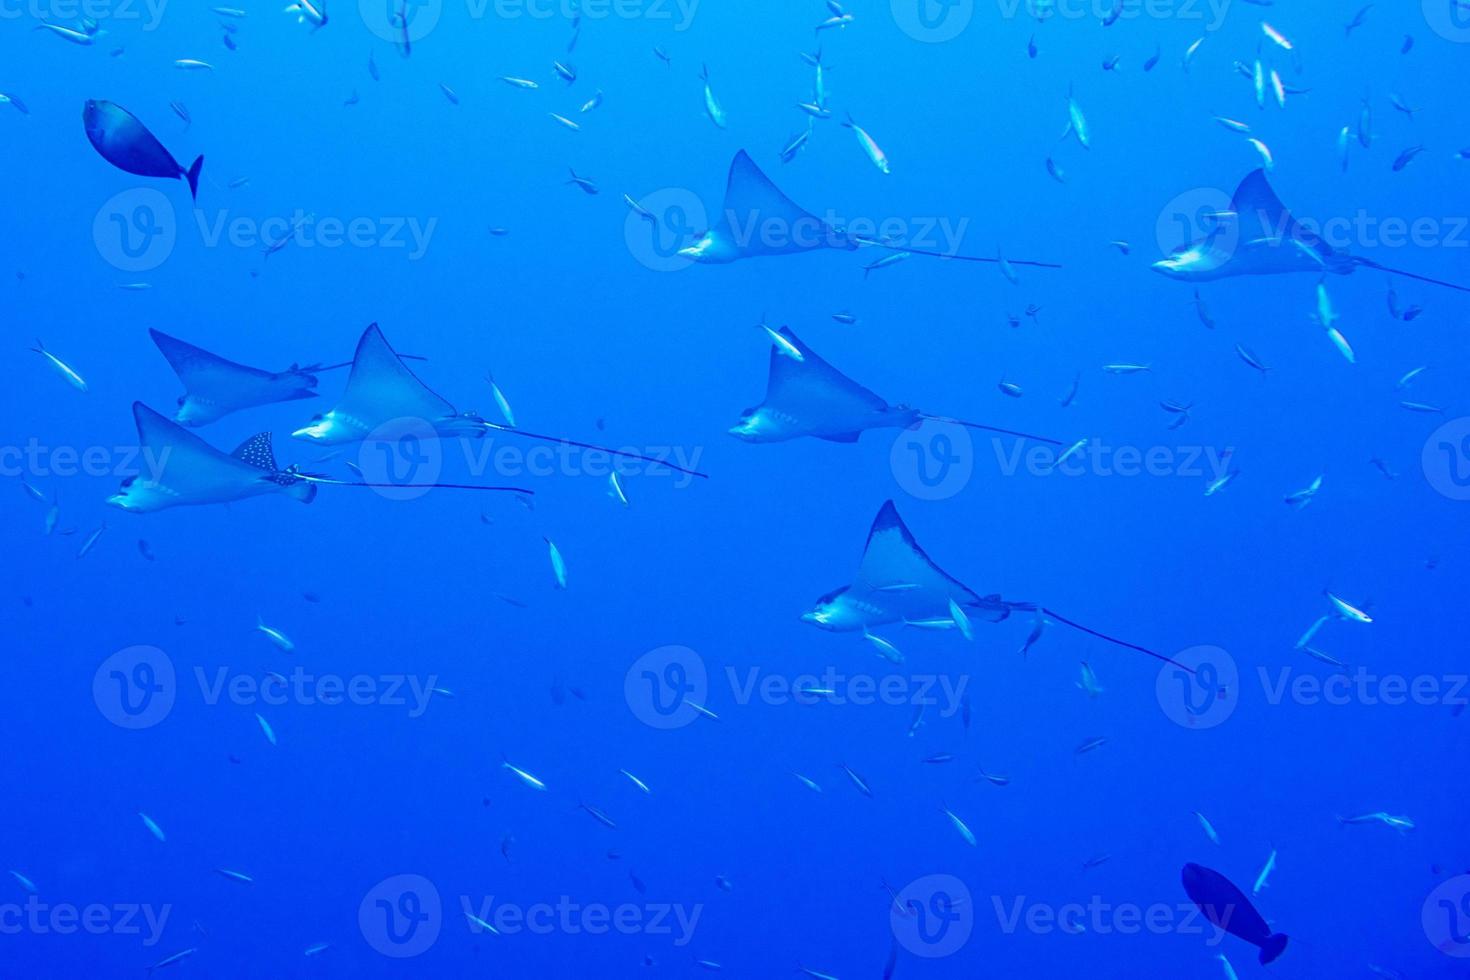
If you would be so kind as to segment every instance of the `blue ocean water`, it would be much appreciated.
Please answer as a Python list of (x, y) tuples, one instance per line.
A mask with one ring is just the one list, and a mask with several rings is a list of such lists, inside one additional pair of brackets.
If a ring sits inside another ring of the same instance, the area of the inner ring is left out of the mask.
[[(0, 390), (7, 560), (0, 578), (8, 651), (0, 896), (0, 975), (244, 977), (675, 976), (878, 976), (1199, 977), (1305, 977), (1465, 977), (1470, 901), (1463, 795), (1466, 451), (1464, 295), (1375, 269), (1173, 282), (1148, 266), (1214, 226), (1261, 154), (1211, 114), (1242, 120), (1272, 153), (1275, 192), (1338, 250), (1437, 279), (1468, 283), (1462, 76), (1470, 25), (1452, 4), (1373, 5), (1350, 32), (1355, 9), (1303, 3), (1125, 2), (1031, 4), (860, 0), (746, 5), (708, 0), (331, 3), (323, 27), (250, 1), (241, 16), (174, 2), (17, 0), (1, 15), (0, 122), (7, 146), (7, 383)], [(316, 447), (289, 435), (337, 402), (347, 371), (322, 371), (318, 398), (239, 411), (194, 433), (223, 451), (272, 429), (279, 461), (344, 480), (516, 485), (531, 495), (323, 487), (308, 507), (281, 495), (134, 515), (105, 502), (139, 467), (133, 401), (170, 415), (183, 388), (148, 336), (151, 327), (252, 367), (345, 362), (373, 322), (434, 392), (498, 422), (489, 371), (525, 429), (685, 461), (708, 480), (639, 464), (625, 470), (626, 508), (607, 495), (608, 458), (511, 437)], [(932, 561), (977, 593), (1032, 603), (1190, 666), (1191, 673), (1052, 622), (1024, 657), (1031, 612), (960, 631), (874, 626), (903, 656), (800, 620), (820, 597), (855, 580), (870, 525), (889, 499)], [(857, 442), (745, 443), (726, 431), (765, 396), (772, 344), (758, 324), (785, 325), (831, 365), (895, 404), (1087, 446), (1055, 469), (1056, 448), (944, 424), (870, 431)], [(698, 264), (676, 254), (719, 218), (729, 162), (741, 148), (791, 199), (829, 223), (948, 253), (1060, 263), (1061, 270), (912, 258), (864, 274), (882, 247)], [(1248, 893), (1272, 851), (1277, 865), (1253, 903), (1291, 945), (1272, 966), (1198, 917), (1179, 881), (1186, 861), (1218, 869)], [(123, 105), (184, 165), (205, 155), (197, 202), (183, 182), (124, 174), (90, 146), (79, 116), (89, 98)], [(807, 126), (819, 48), (828, 112), (789, 164), (778, 152)], [(1314, 322), (1321, 278), (1354, 364)], [(87, 380), (79, 392), (29, 348), (36, 339)], [(884, 174), (842, 122), (851, 114), (892, 164)], [(1256, 104), (1256, 59), (1291, 91)], [(1336, 820), (1379, 812), (1412, 819), (1414, 830)], [(1068, 92), (1086, 120), (1089, 148), (1069, 132)], [(1338, 617), (1327, 590), (1374, 621)], [(290, 653), (255, 628), (260, 620), (291, 638)], [(1283, 502), (1323, 478), (1308, 507)], [(725, 119), (707, 112), (702, 69)], [(545, 538), (566, 562), (559, 589)], [(1078, 689), (1084, 661), (1103, 692)]]

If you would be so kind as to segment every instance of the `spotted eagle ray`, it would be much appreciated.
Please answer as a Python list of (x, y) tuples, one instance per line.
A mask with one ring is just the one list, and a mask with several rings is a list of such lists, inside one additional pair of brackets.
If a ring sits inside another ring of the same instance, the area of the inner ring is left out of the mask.
[(745, 410), (730, 433), (748, 442), (761, 443), (777, 442), (807, 436), (834, 442), (856, 442), (863, 431), (880, 428), (910, 428), (925, 420), (945, 422), (1061, 446), (1057, 440), (925, 413), (905, 405), (891, 405), (878, 395), (842, 374), (803, 344), (787, 326), (776, 332), (782, 343), (771, 348), (766, 399), (759, 405)]
[(1249, 173), (1237, 187), (1228, 211), (1215, 215), (1215, 224), (1205, 237), (1181, 246), (1151, 267), (1169, 278), (1195, 282), (1239, 276), (1269, 275), (1299, 272), (1349, 274), (1361, 266), (1468, 293), (1468, 287), (1385, 266), (1375, 261), (1336, 249), (1293, 217), (1271, 187), (1262, 168)]
[[(214, 422), (235, 411), (281, 402), (316, 397), (317, 374), (350, 366), (352, 362), (329, 365), (315, 364), (300, 366), (294, 363), (282, 372), (270, 372), (240, 364), (151, 328), (150, 335), (186, 389), (177, 402), (179, 408), (174, 420), (184, 426), (195, 427)], [(405, 359), (423, 359), (402, 354)]]
[(534, 491), (512, 487), (493, 487), (440, 483), (407, 485), (341, 481), (300, 471), (295, 465), (282, 469), (276, 464), (270, 432), (258, 433), (228, 454), (214, 448), (193, 433), (140, 402), (133, 403), (133, 414), (143, 455), (154, 462), (154, 472), (126, 477), (118, 491), (105, 502), (130, 512), (149, 513), (175, 506), (227, 503), (276, 492), (308, 504), (316, 497), (317, 485), (390, 488), (400, 490), (411, 487), (501, 491), (530, 494)]
[(150, 335), (185, 387), (185, 394), (179, 398), (175, 422), (192, 427), (209, 424), (235, 411), (278, 402), (316, 397), (315, 387), (319, 381), (312, 372), (320, 367), (304, 368), (293, 365), (283, 372), (269, 372), (239, 364), (151, 328)]
[(724, 264), (751, 257), (795, 254), (828, 248), (849, 251), (868, 246), (934, 257), (984, 263), (1029, 266), (1057, 269), (1062, 266), (1045, 262), (960, 255), (894, 244), (848, 233), (811, 214), (787, 197), (760, 169), (745, 150), (738, 151), (731, 164), (719, 221), (696, 243), (679, 250), (679, 254), (699, 263)]
[(890, 500), (883, 504), (871, 528), (855, 582), (821, 597), (812, 610), (802, 615), (802, 620), (832, 632), (867, 631), (873, 627), (897, 623), (920, 626), (960, 626), (955, 609), (961, 610), (969, 618), (995, 623), (1002, 621), (1015, 612), (1032, 612), (1102, 640), (1193, 671), (1165, 655), (1093, 630), (1035, 603), (1009, 601), (996, 594), (981, 596), (936, 565), (918, 544)]
[(478, 437), (494, 431), (601, 452), (664, 466), (691, 476), (707, 478), (707, 474), (688, 469), (654, 457), (538, 433), (484, 419), (474, 412), (461, 412), (418, 379), (388, 343), (375, 322), (365, 329), (356, 350), (346, 388), (335, 406), (292, 433), (293, 438), (329, 445), (349, 443), (384, 434), (388, 428), (403, 429), (421, 423), (441, 438)]

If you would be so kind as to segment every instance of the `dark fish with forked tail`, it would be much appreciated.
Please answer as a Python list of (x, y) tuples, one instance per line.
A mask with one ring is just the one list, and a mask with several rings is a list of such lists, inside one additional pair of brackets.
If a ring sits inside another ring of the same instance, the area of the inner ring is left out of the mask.
[(145, 126), (124, 108), (106, 100), (88, 100), (84, 105), (83, 121), (90, 142), (102, 157), (114, 166), (126, 172), (140, 176), (174, 178), (183, 177), (189, 185), (192, 198), (197, 196), (198, 179), (204, 156), (197, 157), (189, 168), (182, 167)]
[(1218, 872), (1188, 862), (1182, 870), (1182, 883), (1187, 894), (1213, 925), (1260, 948), (1259, 960), (1263, 965), (1268, 964), (1281, 955), (1289, 940), (1285, 934), (1273, 933), (1267, 923), (1244, 894), (1231, 882)]

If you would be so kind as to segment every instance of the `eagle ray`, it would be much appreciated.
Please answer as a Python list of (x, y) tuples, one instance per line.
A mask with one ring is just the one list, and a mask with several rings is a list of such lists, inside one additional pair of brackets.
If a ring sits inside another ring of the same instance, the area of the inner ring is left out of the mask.
[(875, 247), (893, 251), (972, 262), (1058, 269), (1062, 266), (1048, 262), (963, 255), (900, 245), (851, 234), (822, 220), (794, 203), (760, 169), (745, 150), (739, 150), (732, 161), (719, 219), (696, 243), (679, 250), (679, 254), (700, 263), (725, 264), (745, 258), (802, 253), (827, 248), (852, 252), (861, 247)]
[(1216, 217), (1217, 222), (1204, 237), (1178, 247), (1167, 257), (1152, 264), (1154, 270), (1170, 278), (1194, 283), (1232, 277), (1308, 272), (1348, 275), (1361, 266), (1468, 293), (1469, 287), (1394, 268), (1336, 249), (1294, 218), (1271, 187), (1263, 169), (1255, 169), (1242, 180), (1233, 195), (1229, 211)]
[(1165, 655), (1088, 627), (1037, 603), (1009, 601), (996, 594), (981, 596), (939, 567), (920, 546), (900, 516), (892, 500), (885, 501), (871, 527), (856, 580), (821, 597), (814, 608), (801, 616), (804, 621), (833, 632), (853, 632), (896, 623), (915, 625), (954, 621), (951, 604), (989, 622), (1001, 622), (1015, 612), (1034, 612), (1096, 638), (1174, 665), (1194, 673), (1192, 669)]
[[(778, 442), (805, 436), (836, 442), (855, 442), (863, 431), (879, 428), (910, 428), (925, 420), (939, 421), (1060, 446), (1059, 440), (926, 413), (905, 405), (892, 405), (870, 390), (842, 374), (803, 343), (788, 327), (781, 327), (777, 334), (786, 344), (771, 348), (766, 399), (761, 404), (745, 410), (730, 433), (752, 443)], [(801, 356), (799, 361), (782, 348), (786, 345)]]
[(153, 472), (125, 477), (117, 493), (105, 502), (130, 512), (149, 513), (175, 506), (227, 503), (277, 492), (307, 504), (314, 500), (318, 484), (350, 487), (435, 488), (534, 493), (528, 489), (439, 483), (393, 485), (340, 481), (304, 472), (293, 465), (283, 469), (276, 464), (270, 432), (257, 433), (228, 454), (211, 446), (198, 436), (139, 401), (132, 404), (142, 458), (150, 460)]
[(490, 430), (595, 451), (663, 466), (694, 477), (707, 478), (707, 474), (684, 468), (665, 460), (489, 421), (472, 412), (458, 412), (454, 406), (420, 381), (388, 343), (375, 322), (366, 328), (356, 349), (346, 388), (333, 408), (292, 433), (293, 438), (329, 445), (359, 441), (405, 419), (424, 422), (439, 438), (480, 437)]

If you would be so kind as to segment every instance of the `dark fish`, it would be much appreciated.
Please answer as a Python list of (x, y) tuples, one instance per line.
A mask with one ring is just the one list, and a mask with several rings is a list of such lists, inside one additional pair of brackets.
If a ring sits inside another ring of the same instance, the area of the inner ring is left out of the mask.
[(1240, 890), (1220, 873), (1193, 863), (1187, 863), (1182, 870), (1183, 887), (1190, 899), (1198, 906), (1209, 921), (1221, 929), (1260, 948), (1259, 959), (1262, 964), (1269, 964), (1282, 954), (1289, 939), (1282, 933), (1273, 933), (1264, 919)]
[(1061, 407), (1069, 407), (1075, 399), (1080, 385), (1080, 372), (1074, 378), (1074, 380), (1070, 388), (1059, 403)]
[(1361, 8), (1355, 15), (1351, 21), (1345, 25), (1345, 35), (1349, 37), (1352, 31), (1363, 24), (1367, 14), (1374, 4), (1370, 3)]
[(897, 964), (899, 948), (896, 938), (891, 944), (890, 950), (882, 975), (882, 980), (891, 980), (894, 974)]
[(1156, 46), (1156, 52), (1143, 63), (1143, 72), (1151, 72), (1158, 63), (1161, 55), (1161, 49)]
[(1397, 157), (1392, 166), (1392, 171), (1397, 172), (1402, 171), (1411, 161), (1427, 148), (1422, 145), (1418, 145), (1407, 148)]
[(174, 178), (182, 177), (188, 182), (192, 198), (197, 198), (197, 185), (204, 157), (200, 155), (186, 171), (146, 127), (129, 112), (116, 104), (105, 100), (89, 100), (84, 104), (83, 121), (89, 141), (103, 158), (119, 169), (138, 176)]
[(138, 548), (141, 555), (146, 560), (151, 561), (155, 561), (155, 555), (149, 543), (143, 539), (139, 539), (138, 544)]
[(1406, 34), (1401, 47), (1401, 54), (1408, 54), (1414, 46), (1415, 41), (1413, 36)]

